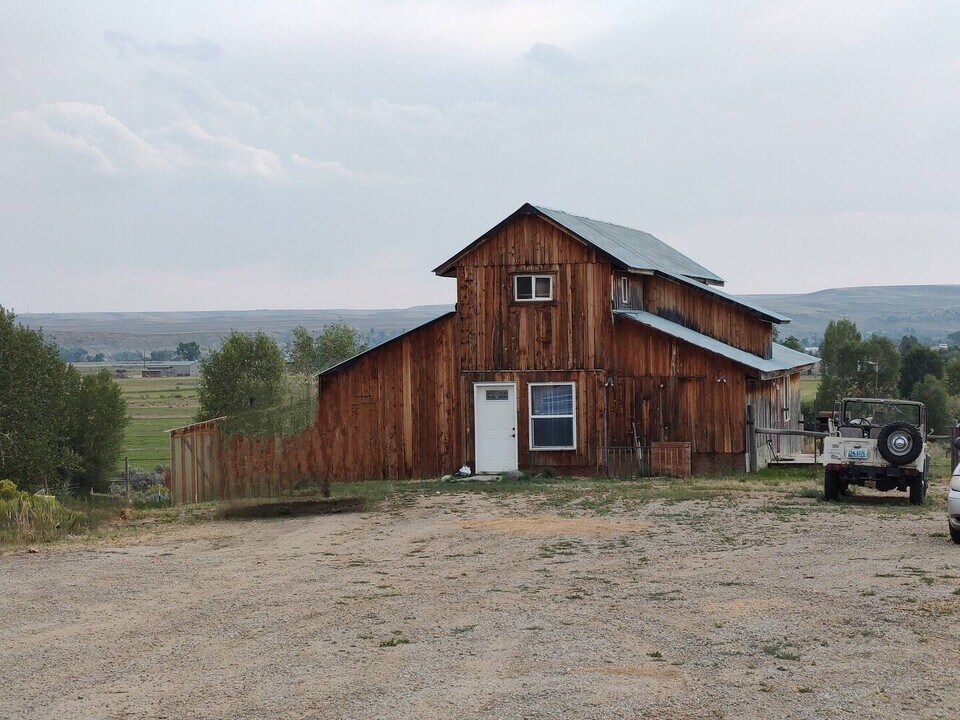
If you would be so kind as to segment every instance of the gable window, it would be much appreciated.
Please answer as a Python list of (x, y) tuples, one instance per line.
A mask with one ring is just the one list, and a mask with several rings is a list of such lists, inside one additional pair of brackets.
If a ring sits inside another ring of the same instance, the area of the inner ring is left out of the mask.
[(530, 450), (572, 450), (576, 448), (576, 427), (575, 412), (576, 408), (575, 383), (532, 383), (528, 384), (529, 396)]
[(630, 294), (629, 279), (626, 277), (620, 277), (620, 300), (622, 305), (627, 306), (630, 302)]
[(514, 275), (514, 298), (518, 301), (548, 301), (553, 299), (553, 277), (550, 275)]

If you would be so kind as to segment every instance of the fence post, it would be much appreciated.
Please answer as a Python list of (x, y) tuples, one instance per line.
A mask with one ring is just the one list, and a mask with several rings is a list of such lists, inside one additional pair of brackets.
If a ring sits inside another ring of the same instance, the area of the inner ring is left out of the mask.
[(746, 428), (746, 444), (748, 455), (748, 472), (756, 472), (758, 467), (757, 450), (757, 444), (755, 426), (754, 410), (752, 405), (747, 405)]
[(128, 505), (130, 501), (129, 471), (129, 461), (128, 457), (125, 457), (125, 471), (124, 475), (125, 481), (125, 489), (126, 501)]
[(951, 474), (957, 466), (960, 465), (960, 450), (956, 446), (957, 439), (960, 438), (960, 420), (956, 420), (952, 429), (951, 446), (951, 466), (950, 470)]

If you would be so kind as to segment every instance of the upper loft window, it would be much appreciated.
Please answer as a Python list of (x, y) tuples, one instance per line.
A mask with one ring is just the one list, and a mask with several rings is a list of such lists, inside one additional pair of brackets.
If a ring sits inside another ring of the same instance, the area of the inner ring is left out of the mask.
[(629, 278), (625, 276), (621, 276), (619, 279), (620, 289), (620, 302), (625, 306), (630, 304), (630, 287)]
[(514, 298), (518, 301), (549, 301), (553, 299), (553, 277), (549, 275), (514, 275)]

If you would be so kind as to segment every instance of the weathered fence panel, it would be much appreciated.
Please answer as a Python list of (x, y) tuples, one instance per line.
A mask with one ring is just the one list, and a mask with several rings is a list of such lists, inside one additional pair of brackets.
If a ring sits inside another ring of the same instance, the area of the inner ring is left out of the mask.
[(293, 436), (264, 438), (226, 434), (221, 427), (222, 417), (169, 431), (172, 473), (171, 499), (174, 504), (192, 503), (205, 501), (278, 496), (293, 489), (298, 482), (311, 477), (310, 462), (315, 430), (311, 428)]

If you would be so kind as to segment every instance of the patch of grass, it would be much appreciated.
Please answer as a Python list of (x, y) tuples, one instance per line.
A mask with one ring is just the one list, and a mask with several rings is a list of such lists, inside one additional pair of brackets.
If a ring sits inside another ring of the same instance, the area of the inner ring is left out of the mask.
[(650, 652), (646, 653), (649, 658), (656, 660), (662, 660), (663, 657), (661, 652), (659, 651), (652, 651), (654, 652)]
[(790, 646), (780, 643), (771, 643), (762, 647), (764, 653), (777, 659), (788, 661), (799, 661), (801, 656), (794, 650), (790, 649)]
[(402, 636), (395, 636), (378, 642), (380, 648), (394, 647), (407, 644), (410, 644), (410, 640)]
[(546, 544), (540, 546), (540, 558), (552, 558), (558, 555), (565, 556), (570, 556), (574, 555), (575, 551), (579, 549), (582, 544), (580, 541), (564, 540)]

